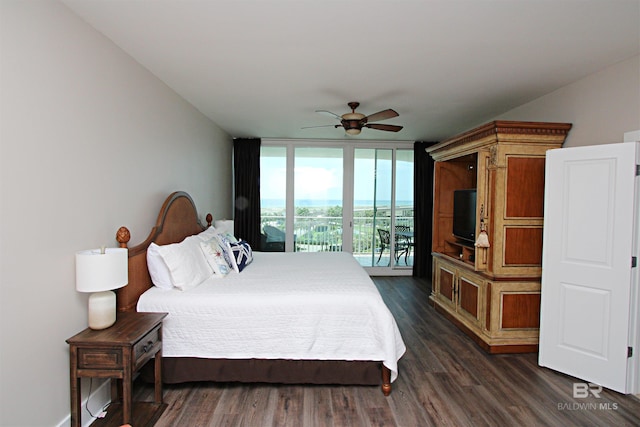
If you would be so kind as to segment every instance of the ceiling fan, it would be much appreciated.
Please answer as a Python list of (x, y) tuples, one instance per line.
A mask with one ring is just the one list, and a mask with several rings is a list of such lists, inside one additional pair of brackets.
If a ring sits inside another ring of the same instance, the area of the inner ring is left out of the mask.
[(363, 127), (384, 131), (397, 132), (404, 127), (395, 125), (372, 123), (370, 122), (389, 119), (400, 115), (392, 109), (388, 109), (366, 116), (360, 113), (356, 113), (355, 110), (360, 105), (359, 102), (349, 102), (348, 105), (352, 111), (341, 116), (326, 110), (316, 110), (317, 113), (331, 116), (339, 120), (341, 124), (305, 127), (307, 128), (316, 127), (333, 126), (336, 128), (343, 127), (348, 135), (358, 135)]

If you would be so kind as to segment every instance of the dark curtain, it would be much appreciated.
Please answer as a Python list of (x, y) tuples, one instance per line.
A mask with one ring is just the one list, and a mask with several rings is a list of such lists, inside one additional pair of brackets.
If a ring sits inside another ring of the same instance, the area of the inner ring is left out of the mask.
[(432, 268), (432, 259), (431, 255), (432, 239), (433, 194), (434, 161), (424, 149), (434, 144), (433, 142), (426, 142), (416, 141), (414, 146), (414, 257), (413, 276), (421, 278), (431, 278)]
[(234, 225), (236, 237), (240, 238), (248, 242), (250, 246), (256, 250), (260, 247), (260, 147), (261, 143), (260, 139), (235, 139), (234, 144), (233, 163), (234, 167), (235, 205)]

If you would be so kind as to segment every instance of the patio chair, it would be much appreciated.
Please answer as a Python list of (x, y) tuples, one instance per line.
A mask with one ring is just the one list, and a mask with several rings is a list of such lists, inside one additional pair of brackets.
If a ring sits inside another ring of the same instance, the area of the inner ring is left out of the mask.
[(264, 240), (263, 251), (270, 252), (285, 252), (285, 232), (275, 227), (268, 225), (263, 225)]
[[(396, 226), (395, 251), (395, 261), (398, 262), (401, 256), (404, 255), (406, 265), (408, 255), (413, 245), (412, 239), (405, 234), (397, 234), (398, 232), (403, 233), (409, 232), (409, 227), (405, 226)], [(381, 244), (379, 257), (376, 264), (378, 264), (385, 249), (390, 248), (390, 231), (383, 229), (377, 229), (380, 239)]]
[(396, 233), (395, 245), (396, 249), (396, 262), (404, 254), (405, 265), (407, 263), (407, 259), (414, 245), (411, 231), (409, 226), (403, 225), (396, 225), (395, 229)]
[(376, 263), (377, 264), (379, 263), (385, 248), (390, 248), (390, 233), (388, 230), (382, 229), (377, 229), (380, 239), (380, 254), (378, 259)]

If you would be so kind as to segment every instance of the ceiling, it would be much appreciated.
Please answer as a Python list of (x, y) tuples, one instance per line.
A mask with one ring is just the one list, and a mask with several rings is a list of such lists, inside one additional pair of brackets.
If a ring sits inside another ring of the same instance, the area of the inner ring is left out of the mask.
[[(640, 0), (411, 0), (343, 0), (339, 1), (223, 0), (62, 0), (68, 7), (115, 43), (233, 137), (394, 140), (440, 140), (480, 124), (504, 112), (542, 96), (579, 79), (640, 53)], [(364, 129), (358, 137), (346, 136), (343, 129), (330, 126), (308, 129), (302, 127), (338, 124), (337, 119), (314, 112), (320, 108), (340, 115), (349, 112), (348, 101), (360, 101), (358, 112), (368, 115), (392, 107), (400, 116), (380, 123), (405, 126), (399, 133)]]

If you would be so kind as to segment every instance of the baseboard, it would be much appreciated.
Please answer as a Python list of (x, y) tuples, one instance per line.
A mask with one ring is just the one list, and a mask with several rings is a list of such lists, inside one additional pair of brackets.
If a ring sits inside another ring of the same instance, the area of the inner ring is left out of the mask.
[[(89, 401), (89, 407), (94, 414), (101, 412), (102, 408), (111, 402), (111, 393), (110, 382), (109, 380), (105, 380), (96, 387), (96, 383), (100, 383), (98, 379), (93, 379), (93, 383), (94, 389), (89, 397), (82, 400), (81, 405), (81, 427), (89, 427), (94, 420), (86, 409), (87, 405), (87, 401)], [(56, 427), (69, 427), (71, 424), (71, 416), (70, 412), (63, 420), (56, 425)]]

